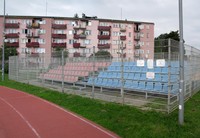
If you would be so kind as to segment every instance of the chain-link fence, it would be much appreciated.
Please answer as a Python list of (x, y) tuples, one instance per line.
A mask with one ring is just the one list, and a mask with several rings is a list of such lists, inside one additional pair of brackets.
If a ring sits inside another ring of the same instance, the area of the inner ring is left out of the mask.
[[(144, 109), (154, 109), (162, 111), (170, 112), (177, 108), (179, 99), (179, 42), (169, 39), (167, 40), (163, 40), (155, 41), (154, 59), (146, 59), (138, 57), (131, 60), (123, 56), (119, 56), (118, 58), (113, 58), (110, 56), (97, 56), (93, 54), (89, 57), (70, 57), (65, 51), (55, 52), (50, 55), (44, 54), (28, 55), (14, 56), (9, 58), (9, 79), (58, 90), (62, 92), (76, 94), (89, 97), (118, 103), (134, 105)], [(185, 101), (187, 99), (200, 90), (200, 67), (199, 60), (200, 50), (185, 44), (184, 68), (185, 72)], [(123, 48), (119, 54), (124, 55)]]

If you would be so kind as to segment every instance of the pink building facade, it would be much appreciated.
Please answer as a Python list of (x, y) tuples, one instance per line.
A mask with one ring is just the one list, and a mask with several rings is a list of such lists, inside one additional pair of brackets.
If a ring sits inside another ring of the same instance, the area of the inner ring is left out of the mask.
[[(89, 57), (93, 51), (93, 47), (95, 47), (95, 52), (102, 50), (109, 51), (114, 58), (119, 56), (119, 51), (120, 47), (124, 47), (124, 57), (131, 59), (152, 59), (154, 56), (154, 23), (146, 22), (139, 22), (123, 20), (99, 19), (95, 17), (76, 18), (56, 17), (50, 17), (16, 16), (6, 16), (5, 30), (5, 37), (7, 41), (5, 44), (6, 46), (16, 48), (19, 54), (26, 54), (45, 53), (49, 55), (58, 48), (67, 49), (70, 57)], [(0, 16), (0, 45), (4, 44), (3, 43), (3, 24), (3, 16)]]

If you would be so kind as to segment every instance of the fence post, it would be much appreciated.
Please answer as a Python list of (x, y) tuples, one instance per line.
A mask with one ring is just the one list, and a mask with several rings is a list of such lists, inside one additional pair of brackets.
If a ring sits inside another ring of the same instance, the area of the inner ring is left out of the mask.
[(93, 71), (92, 84), (93, 82), (92, 87), (92, 98), (94, 98), (94, 85), (95, 71), (95, 46), (93, 46)]
[[(19, 56), (16, 56), (16, 72), (17, 82), (19, 79)], [(10, 68), (10, 67), (9, 66), (9, 68)]]
[(44, 53), (42, 53), (42, 71), (41, 69), (42, 73), (42, 86), (44, 86)]
[(64, 92), (64, 76), (65, 78), (64, 73), (64, 50), (62, 50), (62, 60), (61, 58), (62, 65), (61, 63), (62, 67), (62, 92)]
[[(123, 66), (124, 62), (123, 64), (124, 60), (124, 56), (123, 49), (124, 51), (123, 43), (123, 41), (120, 48), (121, 50), (121, 92), (122, 100), (122, 104), (124, 104), (124, 64)], [(119, 55), (120, 55), (120, 54), (119, 53)]]
[(171, 107), (170, 101), (171, 87), (171, 40), (169, 37), (168, 42), (168, 106), (167, 104), (168, 110), (168, 115), (170, 112), (170, 105)]

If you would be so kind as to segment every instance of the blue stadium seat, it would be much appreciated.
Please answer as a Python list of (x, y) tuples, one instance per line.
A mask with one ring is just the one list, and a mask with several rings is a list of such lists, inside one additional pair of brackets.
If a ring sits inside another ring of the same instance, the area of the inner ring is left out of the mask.
[(161, 75), (159, 74), (155, 74), (155, 77), (154, 81), (160, 82), (161, 80)]
[(131, 87), (133, 82), (131, 81), (133, 80), (126, 80), (125, 83), (124, 87), (128, 89), (129, 89), (133, 88)]
[(166, 73), (167, 75), (168, 71), (168, 67), (163, 67), (162, 69), (162, 73)]
[(130, 87), (133, 89), (138, 89), (138, 81), (132, 81), (132, 83)]
[(153, 83), (154, 82), (147, 82), (146, 85), (146, 90), (153, 91), (154, 88)]
[(156, 67), (154, 70), (155, 73), (161, 73), (161, 68), (160, 67)]
[(162, 75), (162, 82), (168, 82), (168, 75)]
[(134, 73), (129, 73), (128, 78), (128, 79), (133, 80), (134, 78)]
[(135, 73), (134, 78), (134, 80), (140, 80), (140, 73)]
[(129, 73), (124, 73), (124, 79), (128, 79)]
[(154, 86), (154, 91), (161, 92), (162, 92), (162, 84), (158, 82), (156, 82)]
[(113, 80), (112, 79), (108, 79), (106, 84), (105, 85), (105, 86), (110, 87), (112, 87)]
[(145, 90), (146, 86), (145, 87), (145, 82), (144, 81), (140, 81), (138, 87), (138, 89), (143, 90)]
[(140, 80), (146, 80), (146, 74), (142, 73), (139, 79)]
[(118, 79), (114, 79), (112, 83), (112, 86), (116, 88), (119, 87), (119, 80)]

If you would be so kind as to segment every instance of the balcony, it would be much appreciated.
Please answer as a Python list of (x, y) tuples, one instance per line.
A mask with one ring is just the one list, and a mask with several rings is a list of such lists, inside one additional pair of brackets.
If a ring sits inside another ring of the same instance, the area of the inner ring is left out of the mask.
[(135, 49), (140, 49), (140, 44), (136, 44), (134, 45)]
[(57, 47), (66, 48), (67, 44), (66, 46), (66, 43), (52, 43), (52, 47), (54, 48)]
[(26, 47), (39, 47), (39, 42), (28, 42), (30, 43), (26, 43)]
[(120, 32), (126, 32), (126, 28), (125, 27), (121, 27), (120, 30)]
[(120, 36), (120, 40), (126, 40), (126, 36)]
[(52, 28), (55, 29), (67, 29), (67, 25), (65, 24), (52, 24)]
[(31, 24), (27, 24), (26, 27), (30, 29), (32, 28), (39, 29), (40, 28), (40, 24), (38, 23), (33, 23)]
[(76, 30), (81, 29), (86, 29), (86, 25), (84, 24), (80, 24), (76, 26), (74, 26), (75, 31)]
[(73, 43), (73, 47), (76, 48), (80, 48), (80, 43)]
[(98, 30), (101, 31), (110, 31), (111, 30), (111, 26), (98, 26)]
[(80, 45), (80, 48), (86, 48), (86, 45)]
[(52, 34), (52, 38), (53, 38), (66, 39), (66, 34)]
[(29, 33), (31, 34), (26, 34), (26, 37), (29, 38), (39, 38), (39, 33)]
[(6, 23), (5, 26), (5, 28), (19, 28), (19, 23)]
[(19, 38), (19, 34), (17, 33), (8, 33), (10, 34), (6, 34), (5, 37), (6, 38)]
[(4, 44), (6, 45), (4, 46), (11, 47), (19, 47), (19, 42), (15, 42), (11, 43), (12, 42), (8, 42)]
[(101, 49), (109, 49), (110, 48), (110, 44), (98, 44), (98, 48)]
[(140, 40), (140, 36), (135, 36), (134, 39), (135, 41), (139, 41)]
[(81, 54), (78, 52), (76, 52), (72, 55), (75, 57), (81, 57)]
[(104, 39), (109, 40), (110, 39), (110, 35), (98, 35), (98, 39)]

